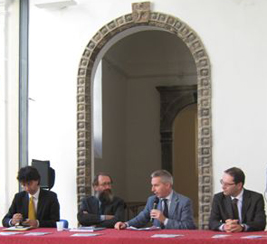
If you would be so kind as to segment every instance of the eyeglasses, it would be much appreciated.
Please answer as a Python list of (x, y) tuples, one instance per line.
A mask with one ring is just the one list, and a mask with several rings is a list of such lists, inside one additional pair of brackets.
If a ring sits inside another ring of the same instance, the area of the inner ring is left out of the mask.
[(228, 187), (236, 184), (234, 183), (228, 183), (224, 182), (221, 178), (220, 182), (222, 186), (223, 185), (227, 187)]
[(113, 184), (111, 182), (105, 182), (101, 184), (98, 185), (103, 187), (110, 186)]

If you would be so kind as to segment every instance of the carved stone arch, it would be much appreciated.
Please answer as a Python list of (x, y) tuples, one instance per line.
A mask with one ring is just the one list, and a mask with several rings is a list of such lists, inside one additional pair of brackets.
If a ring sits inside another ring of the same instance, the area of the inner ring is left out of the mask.
[(92, 134), (91, 127), (92, 99), (91, 95), (92, 89), (93, 67), (98, 55), (103, 47), (116, 35), (128, 29), (135, 27), (144, 26), (161, 29), (177, 35), (188, 47), (195, 61), (197, 72), (197, 86), (198, 96), (197, 100), (198, 108), (198, 154), (199, 176), (199, 228), (203, 229), (207, 229), (212, 196), (212, 153), (211, 130), (211, 80), (210, 76), (211, 72), (210, 63), (205, 49), (198, 35), (188, 25), (177, 18), (167, 14), (156, 12), (151, 12), (145, 15), (145, 19), (134, 19), (135, 13), (127, 14), (113, 20), (105, 25), (95, 34), (86, 47), (81, 58), (78, 71), (77, 84), (77, 199), (79, 207), (82, 198), (91, 193), (91, 171), (92, 149)]

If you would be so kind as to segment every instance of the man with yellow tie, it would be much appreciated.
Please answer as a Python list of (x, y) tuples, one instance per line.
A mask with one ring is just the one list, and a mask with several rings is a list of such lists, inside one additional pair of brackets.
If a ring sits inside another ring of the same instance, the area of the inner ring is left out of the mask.
[(7, 214), (5, 216), (2, 221), (3, 226), (7, 227), (17, 225), (22, 225), (31, 226), (35, 228), (40, 227), (56, 227), (56, 222), (60, 219), (59, 210), (59, 204), (56, 193), (42, 189), (39, 185), (40, 183), (40, 176), (36, 168), (30, 166), (26, 166), (19, 170), (17, 178), (20, 183), (24, 189), (24, 191), (20, 192), (15, 195), (12, 203)]

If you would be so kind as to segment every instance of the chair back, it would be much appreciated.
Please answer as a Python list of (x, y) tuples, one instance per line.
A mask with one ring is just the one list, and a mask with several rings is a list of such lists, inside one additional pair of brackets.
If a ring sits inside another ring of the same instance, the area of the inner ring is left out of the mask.
[(54, 185), (55, 179), (55, 171), (54, 169), (50, 167), (50, 161), (46, 160), (47, 161), (35, 160), (37, 159), (32, 159), (32, 166), (36, 168), (41, 176), (40, 185), (41, 188), (50, 190)]

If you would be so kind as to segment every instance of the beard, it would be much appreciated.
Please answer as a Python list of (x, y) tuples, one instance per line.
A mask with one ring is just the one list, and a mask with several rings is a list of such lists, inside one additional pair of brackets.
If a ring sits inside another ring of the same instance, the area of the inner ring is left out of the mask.
[(102, 204), (103, 203), (107, 204), (112, 202), (114, 197), (111, 190), (109, 189), (107, 189), (100, 192), (98, 192), (97, 191), (96, 196), (99, 200)]

